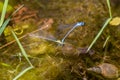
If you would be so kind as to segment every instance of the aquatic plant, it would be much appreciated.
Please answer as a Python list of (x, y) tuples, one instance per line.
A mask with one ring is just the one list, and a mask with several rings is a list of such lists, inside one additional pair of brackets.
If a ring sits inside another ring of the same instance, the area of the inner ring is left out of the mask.
[[(20, 6), (17, 10), (14, 11), (9, 17), (4, 21), (4, 18), (5, 18), (5, 12), (7, 11), (3, 9), (3, 12), (2, 13), (3, 15), (1, 17), (0, 23), (2, 24), (0, 25), (0, 36), (3, 32), (7, 25), (7, 26), (10, 20), (11, 20), (11, 18), (17, 11), (20, 10), (24, 5)], [(3, 21), (5, 22), (3, 23)], [(3, 7), (4, 8), (4, 7)]]
[(31, 66), (27, 68), (15, 77), (13, 80), (16, 80), (29, 70), (33, 68), (34, 68), (29, 59), (28, 58), (28, 57), (24, 49), (19, 40), (15, 34), (14, 31), (11, 31), (17, 43), (18, 44), (21, 51), (23, 55), (29, 64)]
[(1, 27), (4, 21), (7, 8), (8, 4), (8, 0), (5, 0), (2, 12), (0, 22), (0, 27)]
[[(4, 23), (4, 21), (7, 8), (8, 2), (8, 0), (5, 0), (5, 3), (4, 4), (2, 13), (0, 23), (0, 35), (1, 35), (5, 28), (8, 24), (11, 19), (11, 18), (17, 11), (23, 7), (23, 5), (18, 8), (18, 9), (13, 12), (11, 16), (8, 17), (5, 21)], [(20, 48), (22, 53), (23, 53), (23, 55), (26, 59), (30, 65), (30, 67), (29, 67), (23, 71), (12, 80), (16, 80), (26, 72), (31, 69), (33, 68), (33, 66), (29, 60), (26, 53), (21, 44), (17, 37), (13, 31), (11, 31), (18, 44)]]

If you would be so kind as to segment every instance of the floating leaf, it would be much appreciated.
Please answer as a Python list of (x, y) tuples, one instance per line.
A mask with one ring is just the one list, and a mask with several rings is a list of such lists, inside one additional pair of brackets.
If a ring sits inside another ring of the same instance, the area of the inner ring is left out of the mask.
[(116, 17), (112, 19), (109, 24), (115, 26), (116, 26), (120, 25), (120, 17)]

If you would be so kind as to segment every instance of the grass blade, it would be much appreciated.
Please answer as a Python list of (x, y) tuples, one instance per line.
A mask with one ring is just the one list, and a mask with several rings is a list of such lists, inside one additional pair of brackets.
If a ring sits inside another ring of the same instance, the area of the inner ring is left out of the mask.
[(8, 24), (11, 18), (9, 17), (3, 24), (0, 28), (0, 35), (1, 35)]
[(110, 37), (110, 34), (106, 39), (103, 45), (103, 47), (104, 49)]
[(14, 31), (11, 30), (12, 33), (17, 43), (18, 44), (21, 51), (23, 55), (29, 64), (31, 66), (27, 68), (26, 69), (18, 74), (13, 80), (16, 80), (29, 70), (33, 68), (34, 68), (29, 59), (28, 60), (28, 56), (25, 51), (19, 40), (15, 34)]
[(22, 5), (13, 12), (11, 16), (12, 16), (17, 12), (23, 7), (24, 7), (24, 4)]
[(107, 3), (109, 11), (110, 18), (112, 18), (112, 14), (110, 4), (110, 0), (107, 0)]
[(108, 18), (103, 26), (99, 32), (90, 45), (87, 50), (87, 52), (88, 52), (97, 40), (102, 33), (105, 28), (108, 24), (112, 18)]
[(1, 27), (4, 21), (7, 8), (8, 2), (8, 0), (5, 0), (4, 5), (2, 11), (0, 22), (0, 27)]
[(19, 73), (20, 74), (16, 76), (13, 80), (17, 80), (19, 78), (25, 73), (35, 67), (31, 66), (27, 68), (23, 71)]
[(25, 51), (22, 45), (19, 40), (15, 34), (13, 30), (11, 31), (17, 43), (18, 44), (21, 51), (23, 55), (27, 61), (30, 65), (31, 66), (33, 66), (28, 58), (28, 56)]

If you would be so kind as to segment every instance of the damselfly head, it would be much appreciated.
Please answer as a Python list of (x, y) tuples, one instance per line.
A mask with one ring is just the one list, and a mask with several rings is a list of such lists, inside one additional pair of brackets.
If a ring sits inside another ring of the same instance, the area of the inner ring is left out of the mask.
[(77, 22), (75, 26), (84, 26), (85, 24), (85, 22), (78, 22), (78, 24)]

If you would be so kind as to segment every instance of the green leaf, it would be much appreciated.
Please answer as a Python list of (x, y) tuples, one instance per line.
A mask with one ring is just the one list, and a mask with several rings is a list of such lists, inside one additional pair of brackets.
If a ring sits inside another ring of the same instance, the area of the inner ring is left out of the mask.
[(2, 11), (0, 22), (0, 27), (1, 27), (4, 21), (5, 16), (7, 8), (8, 2), (8, 0), (5, 0)]
[(8, 24), (11, 18), (9, 17), (3, 24), (0, 28), (0, 36), (2, 34), (5, 28)]

